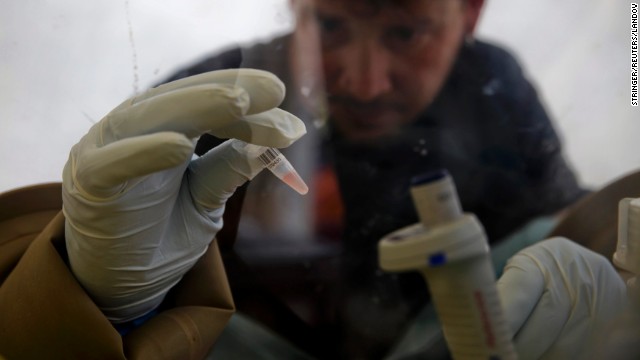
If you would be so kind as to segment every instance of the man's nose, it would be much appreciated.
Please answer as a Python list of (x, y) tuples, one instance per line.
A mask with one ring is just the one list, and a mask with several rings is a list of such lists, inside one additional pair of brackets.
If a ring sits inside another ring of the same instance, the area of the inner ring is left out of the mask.
[(339, 85), (342, 91), (346, 92), (350, 97), (362, 101), (370, 101), (388, 92), (392, 89), (391, 71), (391, 56), (386, 49), (374, 43), (365, 43), (354, 44), (344, 51), (342, 59), (343, 66), (339, 75)]

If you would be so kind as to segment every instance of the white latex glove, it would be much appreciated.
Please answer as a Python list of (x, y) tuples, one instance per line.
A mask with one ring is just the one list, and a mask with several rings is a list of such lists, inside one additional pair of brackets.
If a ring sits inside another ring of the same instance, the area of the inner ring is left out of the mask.
[(198, 260), (221, 227), (225, 203), (237, 188), (264, 168), (257, 160), (251, 160), (227, 141), (196, 160), (192, 160), (196, 137), (207, 132), (221, 138), (235, 138), (254, 144), (280, 148), (289, 146), (306, 132), (303, 122), (295, 116), (276, 108), (285, 96), (284, 84), (271, 73), (249, 69), (210, 72), (165, 84), (125, 101), (100, 121), (73, 147), (63, 173), (63, 210), (66, 217), (66, 241), (72, 271), (107, 317), (114, 322), (128, 321), (151, 311), (161, 302), (166, 294)]
[(600, 332), (626, 305), (626, 287), (621, 278), (607, 259), (565, 238), (552, 238), (533, 245), (519, 252), (509, 260), (502, 275), (497, 284), (499, 295), (505, 312), (505, 316), (513, 333), (515, 346), (520, 360), (533, 359), (586, 359), (598, 338), (607, 335)]

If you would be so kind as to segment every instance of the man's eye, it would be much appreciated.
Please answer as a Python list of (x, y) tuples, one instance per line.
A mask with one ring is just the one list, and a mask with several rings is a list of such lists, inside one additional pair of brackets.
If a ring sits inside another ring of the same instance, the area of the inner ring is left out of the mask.
[(349, 38), (348, 29), (344, 20), (338, 18), (322, 16), (318, 16), (317, 21), (323, 45), (326, 48), (330, 48), (338, 46), (344, 43)]
[(396, 26), (387, 29), (384, 34), (384, 42), (389, 48), (400, 51), (401, 50), (406, 51), (410, 49), (414, 49), (427, 45), (432, 34), (428, 27), (416, 26)]
[(410, 42), (416, 37), (416, 30), (410, 27), (400, 26), (391, 28), (387, 32), (387, 36), (390, 40)]
[(317, 21), (321, 31), (324, 32), (328, 33), (335, 32), (339, 31), (343, 26), (343, 21), (339, 19), (330, 17), (326, 17), (318, 16)]

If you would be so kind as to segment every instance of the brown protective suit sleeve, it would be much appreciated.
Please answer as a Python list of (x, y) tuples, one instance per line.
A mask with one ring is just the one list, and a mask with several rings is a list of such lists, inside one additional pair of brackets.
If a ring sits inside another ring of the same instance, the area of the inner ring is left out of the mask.
[(201, 359), (205, 357), (235, 310), (229, 286), (217, 243), (213, 241), (207, 252), (172, 291), (166, 301), (167, 308), (122, 338), (76, 281), (65, 262), (64, 217), (61, 212), (60, 184), (47, 184), (17, 190), (0, 195), (0, 356), (9, 360), (24, 359)]

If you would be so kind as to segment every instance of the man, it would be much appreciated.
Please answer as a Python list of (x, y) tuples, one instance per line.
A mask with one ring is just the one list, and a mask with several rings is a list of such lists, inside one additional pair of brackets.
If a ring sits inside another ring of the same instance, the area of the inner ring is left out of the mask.
[[(336, 174), (340, 198), (344, 211), (339, 238), (342, 250), (338, 295), (329, 296), (338, 320), (334, 325), (349, 357), (379, 356), (385, 353), (428, 297), (423, 280), (415, 274), (396, 276), (383, 274), (378, 270), (376, 247), (378, 240), (388, 232), (418, 221), (408, 191), (411, 177), (445, 167), (453, 176), (465, 211), (475, 213), (483, 224), (491, 242), (496, 243), (537, 217), (556, 213), (585, 194), (563, 158), (559, 139), (533, 88), (512, 56), (502, 49), (474, 39), (473, 34), (483, 6), (483, 0), (360, 0), (356, 1), (318, 0), (292, 2), (298, 13), (298, 24), (293, 34), (245, 49), (234, 49), (199, 63), (177, 74), (173, 79), (222, 68), (248, 67), (266, 69), (276, 74), (287, 83), (287, 97), (282, 107), (296, 114), (310, 124), (324, 111), (328, 111), (328, 122), (321, 129), (321, 170), (331, 169)], [(326, 110), (322, 99), (322, 85), (326, 94)]]

